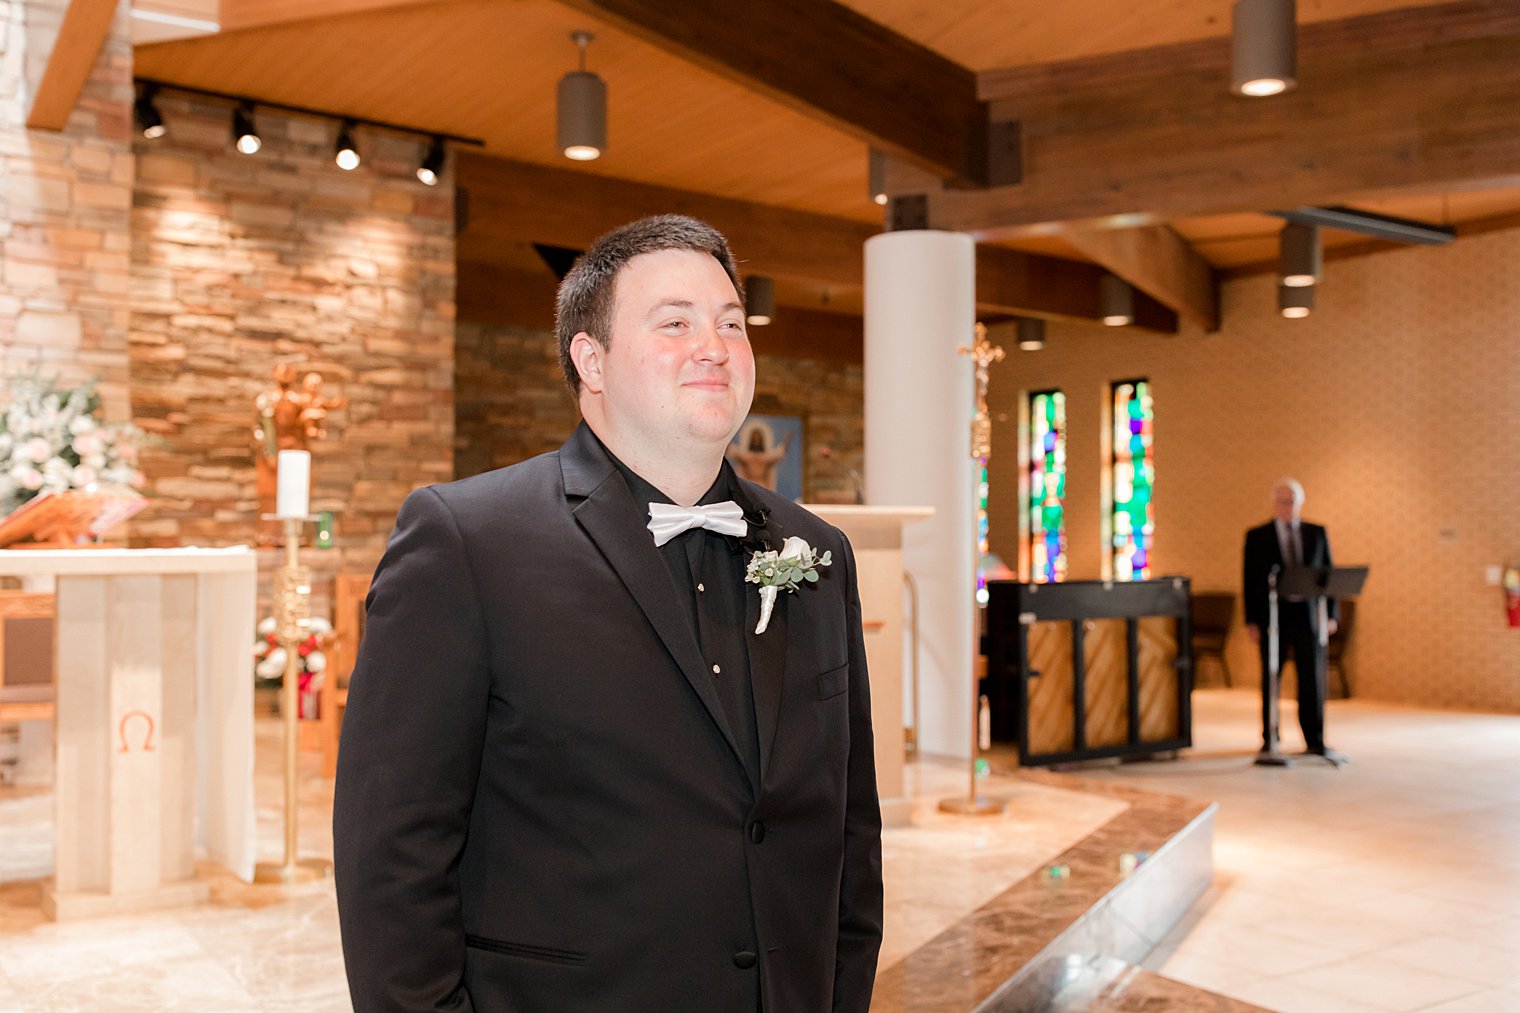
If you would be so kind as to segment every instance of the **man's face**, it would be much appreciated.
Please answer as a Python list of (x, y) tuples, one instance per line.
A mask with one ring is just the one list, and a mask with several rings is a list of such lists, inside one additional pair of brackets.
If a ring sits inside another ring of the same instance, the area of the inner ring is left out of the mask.
[(1279, 486), (1273, 490), (1273, 506), (1274, 516), (1290, 524), (1294, 523), (1298, 518), (1301, 505), (1297, 498), (1294, 490), (1288, 486)]
[(719, 263), (708, 253), (686, 250), (668, 250), (635, 256), (619, 271), (615, 286), (610, 346), (600, 354), (601, 374), (586, 386), (602, 394), (606, 418), (624, 440), (636, 441), (647, 452), (658, 452), (692, 444), (727, 445), (750, 409), (754, 385), (754, 359), (746, 332), (744, 310), (734, 286)]

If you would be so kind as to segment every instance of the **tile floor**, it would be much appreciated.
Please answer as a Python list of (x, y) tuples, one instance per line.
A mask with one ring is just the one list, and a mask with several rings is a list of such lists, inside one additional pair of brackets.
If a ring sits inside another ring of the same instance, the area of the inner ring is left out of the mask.
[[(1145, 963), (1153, 971), (1284, 1013), (1352, 1013), (1417, 1010), (1444, 1013), (1520, 1013), (1520, 716), (1431, 712), (1361, 701), (1331, 701), (1326, 738), (1354, 761), (1341, 771), (1307, 758), (1289, 770), (1253, 767), (1250, 761), (1259, 740), (1258, 700), (1249, 691), (1205, 690), (1195, 693), (1195, 747), (1178, 760), (1084, 770), (1083, 775), (1217, 801), (1214, 886)], [(1291, 702), (1281, 719), (1288, 750), (1303, 748)]]

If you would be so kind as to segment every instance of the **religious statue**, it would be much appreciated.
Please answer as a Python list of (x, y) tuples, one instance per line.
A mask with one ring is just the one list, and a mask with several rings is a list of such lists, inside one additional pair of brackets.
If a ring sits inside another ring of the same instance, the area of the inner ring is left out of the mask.
[[(256, 399), (257, 424), (251, 432), (255, 448), (256, 486), (260, 517), (275, 513), (277, 485), (277, 459), (280, 450), (309, 450), (312, 442), (326, 436), (325, 423), (329, 411), (347, 406), (345, 397), (324, 397), (321, 392), (323, 377), (317, 372), (307, 372), (298, 390), (295, 385), (298, 370), (292, 363), (282, 363), (275, 366), (274, 377), (276, 386), (259, 394)], [(260, 544), (273, 544), (276, 535), (273, 526), (260, 524)]]

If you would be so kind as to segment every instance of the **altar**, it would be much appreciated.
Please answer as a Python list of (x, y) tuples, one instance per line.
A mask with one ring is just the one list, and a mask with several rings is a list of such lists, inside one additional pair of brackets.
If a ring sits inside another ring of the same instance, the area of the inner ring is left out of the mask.
[(252, 878), (255, 842), (251, 653), (256, 606), (256, 555), (245, 546), (225, 549), (0, 550), (0, 576), (19, 576), (33, 591), (56, 585), (56, 658), (55, 876), (42, 901), (49, 916), (57, 920), (168, 907), (205, 900), (208, 887), (194, 878), (198, 851), (246, 880)]
[(912, 811), (904, 787), (904, 721), (903, 642), (905, 630), (903, 549), (903, 526), (932, 517), (934, 510), (928, 507), (885, 507), (854, 505), (802, 504), (820, 518), (838, 527), (849, 538), (855, 559), (870, 683), (877, 783), (883, 821), (886, 826), (908, 825)]

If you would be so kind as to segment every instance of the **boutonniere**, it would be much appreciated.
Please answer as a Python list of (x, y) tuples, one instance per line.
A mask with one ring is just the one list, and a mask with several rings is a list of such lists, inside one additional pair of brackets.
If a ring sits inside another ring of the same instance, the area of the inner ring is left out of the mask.
[(759, 585), (761, 611), (755, 634), (762, 634), (767, 627), (777, 596), (782, 589), (792, 593), (804, 583), (815, 583), (819, 580), (818, 568), (831, 565), (831, 553), (827, 550), (820, 557), (803, 538), (793, 536), (787, 538), (779, 551), (757, 551), (753, 553), (748, 564), (745, 581)]

